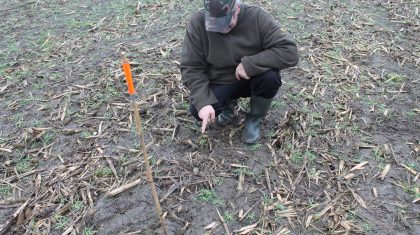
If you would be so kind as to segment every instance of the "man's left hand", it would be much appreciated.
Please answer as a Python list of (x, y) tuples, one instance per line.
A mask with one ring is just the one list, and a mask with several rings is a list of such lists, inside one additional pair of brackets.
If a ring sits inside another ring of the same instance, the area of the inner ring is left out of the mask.
[(236, 74), (236, 79), (239, 80), (242, 78), (247, 80), (250, 79), (248, 75), (247, 75), (245, 70), (241, 62), (237, 67), (236, 69), (235, 76)]

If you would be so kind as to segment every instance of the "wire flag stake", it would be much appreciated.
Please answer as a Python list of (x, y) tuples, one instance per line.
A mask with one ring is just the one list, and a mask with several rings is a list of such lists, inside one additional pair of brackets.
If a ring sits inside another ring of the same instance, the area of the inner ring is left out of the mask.
[(142, 151), (143, 151), (144, 160), (146, 168), (146, 173), (149, 183), (151, 187), (152, 195), (154, 200), (157, 213), (159, 217), (162, 228), (165, 235), (169, 235), (165, 225), (163, 216), (160, 204), (155, 185), (153, 180), (152, 171), (149, 163), (147, 151), (144, 140), (142, 126), (138, 106), (133, 97), (135, 90), (131, 72), (130, 64), (127, 58), (123, 52), (121, 55), (122, 64), (126, 79), (128, 88), (128, 92), (131, 97), (131, 104), (133, 109), (136, 126), (137, 133), (140, 139)]

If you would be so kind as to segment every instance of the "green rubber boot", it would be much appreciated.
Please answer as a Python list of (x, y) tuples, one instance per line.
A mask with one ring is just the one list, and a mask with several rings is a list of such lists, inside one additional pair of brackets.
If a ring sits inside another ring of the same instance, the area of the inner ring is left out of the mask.
[(262, 119), (264, 118), (270, 109), (273, 98), (269, 99), (259, 96), (252, 96), (250, 102), (251, 112), (247, 114), (246, 119), (245, 126), (242, 132), (242, 141), (246, 144), (255, 144), (258, 140), (260, 136), (260, 128)]
[(222, 126), (226, 126), (232, 124), (234, 117), (234, 109), (237, 103), (237, 100), (235, 99), (231, 101), (231, 102), (225, 110), (217, 117), (217, 121), (218, 125)]

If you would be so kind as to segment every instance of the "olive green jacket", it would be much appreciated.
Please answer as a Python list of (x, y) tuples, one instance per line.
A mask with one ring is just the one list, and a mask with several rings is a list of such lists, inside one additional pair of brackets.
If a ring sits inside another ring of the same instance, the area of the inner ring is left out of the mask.
[(235, 81), (235, 70), (239, 63), (243, 64), (245, 71), (249, 77), (255, 76), (274, 68), (283, 69), (296, 65), (298, 61), (298, 51), (296, 45), (290, 38), (289, 34), (281, 31), (279, 26), (272, 17), (260, 8), (252, 5), (242, 4), (238, 18), (237, 25), (227, 34), (206, 31), (205, 24), (204, 10), (199, 11), (192, 15), (190, 22), (188, 23), (183, 45), (181, 56), (181, 64), (180, 68), (182, 76), (182, 82), (190, 89), (190, 100), (198, 111), (205, 106), (219, 102), (209, 88), (209, 83), (222, 84), (227, 84)]

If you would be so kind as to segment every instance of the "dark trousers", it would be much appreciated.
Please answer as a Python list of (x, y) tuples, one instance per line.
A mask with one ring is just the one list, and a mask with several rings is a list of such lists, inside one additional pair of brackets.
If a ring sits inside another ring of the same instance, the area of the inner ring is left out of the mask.
[[(229, 84), (210, 84), (209, 87), (218, 100), (218, 103), (212, 104), (217, 116), (224, 110), (225, 110), (234, 99), (249, 97), (254, 96), (261, 96), (267, 99), (273, 98), (278, 91), (282, 83), (280, 75), (279, 70), (275, 69), (271, 69), (262, 74), (255, 76), (248, 80), (242, 79), (233, 83)], [(198, 112), (192, 103), (190, 106), (190, 112), (197, 120), (201, 120), (198, 115)]]

